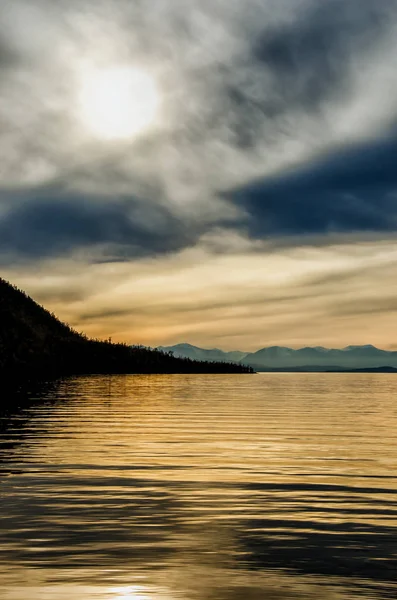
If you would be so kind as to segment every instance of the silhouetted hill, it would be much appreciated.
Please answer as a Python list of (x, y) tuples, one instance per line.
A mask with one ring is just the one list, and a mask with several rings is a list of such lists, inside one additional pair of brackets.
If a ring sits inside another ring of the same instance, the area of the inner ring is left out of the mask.
[(188, 358), (180, 359), (167, 352), (140, 347), (131, 347), (124, 344), (114, 344), (97, 340), (91, 340), (60, 321), (52, 314), (33, 300), (22, 291), (0, 278), (0, 375), (16, 378), (43, 377), (72, 374), (105, 373), (231, 373), (252, 372), (251, 368), (240, 365), (215, 362), (199, 362)]
[(279, 346), (266, 347), (252, 353), (236, 351), (232, 352), (224, 352), (218, 349), (211, 350), (203, 349), (187, 344), (176, 344), (178, 345), (162, 348), (167, 351), (172, 351), (177, 356), (191, 356), (199, 360), (205, 360), (209, 358), (227, 362), (231, 361), (242, 362), (253, 367), (257, 371), (295, 371), (299, 372), (346, 371), (377, 369), (382, 372), (388, 367), (397, 368), (397, 352), (381, 350), (372, 345), (354, 346), (348, 346), (342, 349), (329, 349), (321, 346), (296, 349)]

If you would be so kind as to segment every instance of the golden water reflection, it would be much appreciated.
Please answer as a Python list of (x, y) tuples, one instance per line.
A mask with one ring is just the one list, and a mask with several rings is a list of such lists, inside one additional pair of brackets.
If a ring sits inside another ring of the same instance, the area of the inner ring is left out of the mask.
[(61, 600), (73, 598), (106, 600), (237, 599), (257, 600), (395, 598), (397, 564), (397, 411), (395, 393), (397, 380), (391, 375), (316, 374), (278, 375), (193, 376), (133, 376), (80, 378), (65, 381), (40, 392), (19, 410), (3, 413), (0, 452), (0, 600)]

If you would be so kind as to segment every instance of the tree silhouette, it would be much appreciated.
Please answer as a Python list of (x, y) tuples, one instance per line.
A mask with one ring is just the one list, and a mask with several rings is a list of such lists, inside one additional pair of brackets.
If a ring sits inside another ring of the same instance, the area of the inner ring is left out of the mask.
[(34, 378), (45, 378), (63, 375), (105, 373), (253, 373), (253, 368), (244, 365), (218, 362), (205, 362), (195, 361), (188, 358), (176, 358), (172, 353), (149, 348), (118, 343), (112, 343), (111, 338), (105, 341), (91, 339), (61, 321), (53, 314), (35, 302), (23, 291), (0, 278), (0, 376), (19, 379)]

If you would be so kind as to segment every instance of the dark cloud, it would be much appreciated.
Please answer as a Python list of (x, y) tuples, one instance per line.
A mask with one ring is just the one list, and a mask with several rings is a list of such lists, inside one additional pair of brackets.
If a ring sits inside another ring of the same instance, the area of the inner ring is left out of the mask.
[[(94, 46), (84, 30), (78, 3), (63, 3), (47, 16), (47, 2), (38, 3), (35, 18), (42, 26), (42, 35), (21, 35), (30, 31), (28, 4), (21, 3), (23, 27), (15, 29), (15, 41), (7, 31), (7, 18), (0, 32), (0, 70), (17, 60), (13, 48), (19, 49), (24, 68), (0, 95), (7, 110), (3, 115), (3, 156), (4, 186), (34, 181), (52, 177), (53, 192), (32, 189), (25, 201), (0, 200), (0, 251), (6, 260), (58, 256), (83, 248), (106, 246), (111, 260), (173, 252), (194, 245), (202, 235), (223, 226), (247, 231), (254, 238), (288, 238), (298, 244), (300, 235), (322, 236), (326, 233), (394, 232), (397, 227), (395, 157), (397, 140), (344, 150), (286, 175), (285, 165), (311, 152), (313, 131), (318, 135), (325, 120), (315, 120), (322, 110), (329, 110), (323, 147), (328, 148), (338, 140), (338, 120), (345, 104), (360, 102), (361, 87), (354, 82), (357, 74), (367, 63), (369, 73), (384, 62), (393, 73), (384, 49), (393, 47), (391, 32), (397, 22), (397, 0), (381, 3), (370, 0), (306, 0), (288, 13), (288, 2), (249, 2), (245, 10), (223, 3), (203, 2), (200, 7), (183, 10), (165, 3), (162, 20), (142, 3), (118, 2), (109, 15), (84, 2), (94, 31), (98, 31), (106, 59), (152, 61), (159, 73), (159, 86), (169, 84), (170, 107), (164, 94), (167, 128), (132, 144), (110, 149), (108, 158), (106, 145), (88, 143), (79, 121), (77, 127), (67, 92), (80, 68), (78, 58)], [(228, 205), (219, 198), (218, 190), (269, 171), (269, 165), (285, 173), (230, 191)], [(98, 190), (98, 200), (78, 192), (69, 195), (63, 189)], [(64, 62), (64, 43), (75, 50)], [(306, 140), (306, 125), (315, 122), (316, 126)], [(299, 149), (291, 160), (287, 152), (291, 145)], [(281, 18), (271, 18), (277, 4), (280, 8)], [(42, 51), (56, 41), (54, 53)], [(58, 71), (65, 87), (55, 85)], [(120, 49), (113, 32), (120, 33)], [(74, 52), (76, 64), (68, 71)], [(362, 118), (351, 129), (360, 130)], [(101, 193), (110, 195), (108, 200), (99, 199)], [(33, 48), (37, 61), (29, 59)], [(120, 194), (131, 194), (131, 198), (120, 198)]]
[(329, 314), (333, 316), (342, 316), (377, 315), (386, 315), (397, 312), (397, 300), (395, 296), (389, 296), (384, 298), (371, 298), (357, 301), (357, 299), (347, 302), (338, 303), (338, 306), (332, 305), (329, 309)]
[(175, 251), (194, 243), (200, 234), (200, 228), (188, 228), (164, 207), (143, 200), (127, 199), (106, 201), (82, 196), (53, 196), (49, 197), (44, 195), (20, 202), (0, 217), (0, 252), (9, 258), (31, 259), (56, 256), (83, 248), (99, 246), (106, 246), (122, 257), (137, 257)]
[(288, 174), (282, 174), (233, 191), (230, 196), (250, 214), (249, 231), (255, 237), (353, 232), (389, 232), (397, 230), (397, 170), (395, 166), (395, 158), (397, 150), (397, 139), (389, 139), (385, 141), (342, 150), (313, 164), (304, 166)]
[[(395, 157), (397, 153), (397, 138), (347, 149), (289, 173), (280, 175), (234, 190), (227, 194), (227, 199), (245, 212), (246, 219), (237, 216), (233, 227), (247, 230), (251, 237), (284, 240), (293, 239), (295, 244), (299, 244), (299, 236), (310, 236), (318, 244), (323, 234), (349, 234), (377, 232), (383, 237), (397, 231), (397, 171), (395, 167)], [(27, 199), (4, 203), (7, 207), (0, 217), (0, 250), (6, 257), (37, 258), (62, 255), (83, 248), (107, 246), (118, 259), (147, 256), (177, 251), (196, 244), (202, 235), (223, 224), (233, 233), (230, 215), (222, 224), (222, 217), (215, 223), (202, 224), (186, 215), (179, 216), (164, 205), (140, 198), (103, 199), (54, 191), (50, 192), (31, 192)]]
[(327, 2), (313, 2), (311, 10), (301, 12), (301, 18), (278, 28), (268, 29), (257, 37), (253, 44), (253, 58), (259, 61), (276, 73), (275, 83), (279, 92), (290, 103), (313, 107), (323, 100), (335, 94), (347, 83), (353, 60), (372, 50), (373, 45), (381, 41), (393, 22), (390, 18), (392, 10), (395, 16), (397, 5), (393, 2), (382, 5), (371, 0), (332, 0)]
[[(293, 19), (278, 26), (270, 26), (265, 22), (263, 29), (253, 36), (250, 55), (243, 69), (246, 73), (253, 73), (242, 80), (229, 75), (227, 68), (220, 74), (226, 82), (227, 98), (224, 105), (227, 112), (233, 114), (231, 125), (238, 146), (245, 147), (256, 146), (265, 133), (259, 124), (275, 119), (279, 124), (279, 130), (266, 143), (270, 147), (278, 137), (288, 136), (293, 123), (284, 121), (283, 117), (298, 119), (298, 114), (309, 114), (312, 120), (328, 109), (331, 102), (348, 101), (355, 76), (363, 67), (368, 67), (369, 79), (371, 60), (395, 26), (397, 15), (397, 3), (393, 0), (387, 3), (375, 3), (371, 0), (332, 0), (321, 2), (316, 1), (302, 10), (299, 19)], [(266, 129), (272, 129), (269, 122)], [(236, 71), (233, 65), (231, 71)]]
[[(14, 66), (18, 63), (18, 57), (16, 52), (11, 48), (6, 40), (2, 37), (0, 32), (0, 74), (1, 70), (10, 68)], [(1, 78), (0, 80), (0, 86), (1, 84)]]

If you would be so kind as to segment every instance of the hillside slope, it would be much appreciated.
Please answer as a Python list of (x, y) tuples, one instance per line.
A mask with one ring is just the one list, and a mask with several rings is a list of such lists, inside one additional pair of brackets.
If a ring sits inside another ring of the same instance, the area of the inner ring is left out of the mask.
[(238, 373), (252, 371), (240, 365), (212, 362), (201, 362), (188, 359), (179, 359), (168, 353), (140, 347), (130, 347), (124, 344), (116, 344), (88, 339), (60, 321), (52, 314), (33, 300), (22, 291), (0, 278), (0, 375), (19, 378), (63, 375), (85, 373)]

